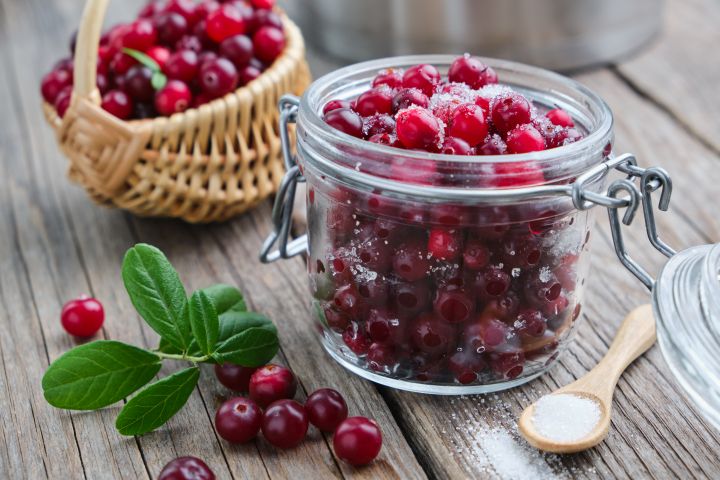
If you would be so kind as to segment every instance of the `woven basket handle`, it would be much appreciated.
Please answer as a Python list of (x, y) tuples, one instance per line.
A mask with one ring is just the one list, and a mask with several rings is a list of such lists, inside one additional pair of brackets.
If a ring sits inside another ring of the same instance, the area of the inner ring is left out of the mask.
[(96, 93), (96, 74), (99, 42), (103, 23), (109, 0), (87, 0), (82, 16), (78, 32), (74, 60), (74, 80), (73, 95), (78, 98), (90, 98), (95, 103), (99, 103), (99, 97)]

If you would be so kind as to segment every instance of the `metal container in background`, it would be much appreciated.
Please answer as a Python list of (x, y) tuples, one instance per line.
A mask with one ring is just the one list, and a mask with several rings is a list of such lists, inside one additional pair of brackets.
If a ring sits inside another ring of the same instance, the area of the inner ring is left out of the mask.
[(307, 41), (317, 50), (342, 60), (358, 61), (387, 56), (422, 53), (464, 53), (514, 60), (558, 70), (565, 70), (609, 62), (632, 52), (658, 32), (662, 20), (663, 0), (283, 0), (290, 14), (299, 24)]

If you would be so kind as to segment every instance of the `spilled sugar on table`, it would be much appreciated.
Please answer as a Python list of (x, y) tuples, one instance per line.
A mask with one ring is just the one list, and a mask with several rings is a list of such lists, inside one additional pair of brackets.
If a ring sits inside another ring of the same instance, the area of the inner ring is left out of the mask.
[[(62, 54), (79, 16), (82, 3), (53, 0), (0, 0), (0, 56), (5, 67), (0, 76), (0, 103), (5, 114), (0, 136), (0, 345), (0, 478), (154, 478), (169, 459), (190, 454), (203, 458), (221, 478), (496, 478), (525, 472), (563, 478), (720, 478), (720, 433), (711, 428), (683, 396), (656, 347), (630, 367), (619, 383), (608, 440), (590, 451), (568, 456), (540, 456), (512, 438), (514, 421), (525, 405), (584, 374), (603, 356), (620, 321), (631, 308), (647, 301), (647, 292), (615, 259), (606, 222), (599, 214), (585, 314), (573, 345), (550, 373), (522, 387), (496, 395), (465, 397), (424, 396), (381, 388), (345, 372), (324, 353), (311, 326), (303, 262), (300, 258), (261, 267), (256, 263), (259, 246), (270, 229), (269, 203), (229, 223), (197, 227), (175, 221), (144, 219), (94, 206), (79, 189), (65, 180), (66, 163), (42, 117), (38, 87), (41, 75)], [(50, 362), (74, 345), (61, 328), (58, 314), (64, 301), (85, 291), (103, 300), (108, 318), (101, 336), (151, 347), (156, 337), (136, 316), (120, 282), (119, 265), (124, 251), (139, 240), (162, 247), (191, 289), (217, 282), (237, 284), (255, 308), (271, 317), (279, 326), (282, 346), (279, 361), (286, 363), (299, 375), (301, 397), (321, 386), (333, 386), (346, 396), (352, 413), (374, 417), (381, 424), (385, 438), (382, 455), (370, 466), (355, 470), (334, 457), (329, 438), (314, 431), (298, 449), (278, 451), (261, 439), (248, 445), (232, 446), (216, 437), (212, 420), (215, 410), (227, 393), (207, 370), (185, 408), (164, 427), (140, 438), (123, 438), (113, 428), (118, 406), (95, 412), (65, 412), (50, 407), (43, 398), (39, 380)], [(673, 175), (676, 191), (671, 211), (657, 218), (666, 241), (677, 247), (720, 241), (720, 227), (713, 198), (720, 180), (720, 96), (716, 91), (720, 67), (711, 54), (720, 40), (720, 5), (710, 0), (668, 0), (663, 33), (644, 51), (615, 65), (574, 75), (606, 99), (615, 113), (618, 150), (635, 152), (641, 163), (662, 165)], [(628, 232), (627, 244), (642, 263), (656, 270), (664, 260), (646, 247), (644, 232), (638, 224)], [(127, 19), (142, 1), (111, 2), (110, 21)], [(315, 76), (339, 65), (311, 55)]]

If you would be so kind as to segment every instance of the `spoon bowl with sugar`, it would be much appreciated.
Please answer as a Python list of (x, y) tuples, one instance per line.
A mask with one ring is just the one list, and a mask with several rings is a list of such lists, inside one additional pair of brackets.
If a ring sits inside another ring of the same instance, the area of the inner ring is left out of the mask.
[(620, 376), (629, 365), (652, 346), (656, 340), (655, 323), (650, 305), (643, 305), (630, 312), (621, 325), (612, 344), (603, 359), (587, 374), (574, 382), (550, 394), (544, 396), (524, 410), (518, 422), (520, 432), (532, 446), (544, 451), (556, 453), (573, 453), (588, 449), (600, 443), (608, 434), (611, 416), (613, 394)]

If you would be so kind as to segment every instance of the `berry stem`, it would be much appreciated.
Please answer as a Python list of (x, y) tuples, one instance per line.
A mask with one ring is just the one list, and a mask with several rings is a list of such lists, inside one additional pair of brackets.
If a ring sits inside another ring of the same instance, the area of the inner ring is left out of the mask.
[(158, 350), (153, 350), (153, 353), (164, 359), (178, 360), (189, 361), (195, 363), (200, 363), (208, 361), (211, 357), (210, 355), (198, 356), (190, 356), (183, 354), (173, 354), (162, 352)]

